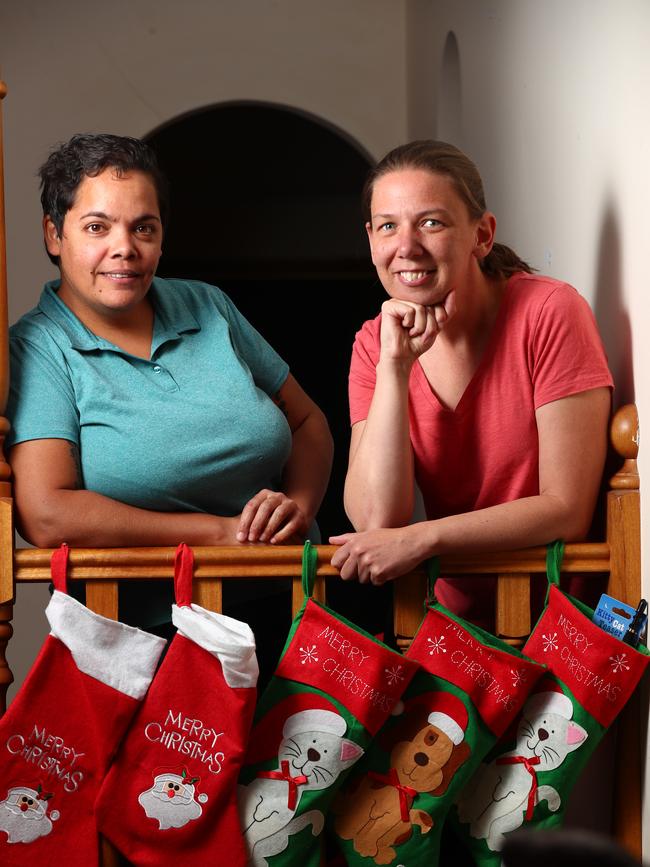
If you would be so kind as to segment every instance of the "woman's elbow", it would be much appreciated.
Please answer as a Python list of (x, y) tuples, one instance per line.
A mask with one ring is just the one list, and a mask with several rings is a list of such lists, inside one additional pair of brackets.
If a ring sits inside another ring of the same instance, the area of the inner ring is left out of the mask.
[(55, 509), (46, 507), (36, 508), (21, 507), (17, 502), (16, 507), (16, 523), (18, 531), (22, 538), (30, 544), (40, 548), (54, 548), (67, 541), (61, 516)]

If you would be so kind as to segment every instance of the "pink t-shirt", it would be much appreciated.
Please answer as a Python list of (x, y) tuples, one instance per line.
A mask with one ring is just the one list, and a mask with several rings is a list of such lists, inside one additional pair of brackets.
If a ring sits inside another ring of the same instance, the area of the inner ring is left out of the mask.
[[(467, 512), (539, 493), (538, 464), (538, 439), (535, 410), (546, 403), (584, 391), (613, 384), (594, 317), (586, 301), (570, 285), (542, 276), (519, 273), (509, 278), (488, 344), (479, 365), (455, 410), (444, 407), (434, 394), (419, 363), (414, 363), (409, 384), (410, 435), (414, 453), (416, 481), (422, 492), (426, 516), (431, 519)], [(357, 334), (353, 349), (349, 381), (351, 424), (366, 419), (373, 395), (380, 348), (380, 316), (366, 322)], [(457, 612), (470, 616), (468, 607), (438, 596)]]

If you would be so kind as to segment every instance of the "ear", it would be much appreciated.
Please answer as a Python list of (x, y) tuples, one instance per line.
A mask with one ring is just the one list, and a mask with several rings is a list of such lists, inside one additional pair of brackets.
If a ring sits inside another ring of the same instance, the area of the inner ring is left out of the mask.
[(364, 754), (364, 750), (359, 745), (347, 739), (341, 739), (340, 757), (340, 761), (345, 762), (355, 762)]
[(54, 256), (59, 256), (61, 244), (60, 238), (54, 223), (48, 214), (43, 219), (43, 229), (45, 245), (48, 252)]
[(588, 735), (585, 729), (578, 724), (572, 721), (570, 721), (567, 728), (566, 737), (566, 744), (574, 749), (575, 749), (587, 739)]
[(436, 789), (429, 793), (434, 796), (440, 796), (445, 793), (457, 769), (468, 759), (471, 754), (471, 749), (467, 743), (463, 740), (459, 745), (454, 746), (448, 760), (441, 769), (443, 774), (442, 780)]
[(484, 259), (490, 252), (495, 241), (496, 229), (496, 218), (493, 213), (486, 211), (477, 222), (476, 229), (475, 245), (473, 254), (479, 261)]
[(369, 243), (372, 264), (375, 265), (374, 248), (374, 233), (370, 222), (366, 222), (365, 227)]

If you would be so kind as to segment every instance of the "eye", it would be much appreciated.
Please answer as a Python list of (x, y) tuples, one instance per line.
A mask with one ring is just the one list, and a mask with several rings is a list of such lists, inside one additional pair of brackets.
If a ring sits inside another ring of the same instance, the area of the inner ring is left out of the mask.
[(424, 220), (422, 225), (426, 228), (437, 228), (443, 226), (442, 222), (436, 219), (432, 218), (428, 218)]
[(101, 233), (104, 229), (103, 224), (97, 223), (91, 223), (86, 226), (86, 231), (91, 234), (97, 234)]
[(143, 235), (153, 235), (155, 232), (155, 226), (148, 224), (144, 224), (136, 226), (135, 230), (136, 234)]
[(396, 226), (394, 222), (386, 222), (381, 224), (377, 227), (377, 231), (386, 233), (394, 230)]

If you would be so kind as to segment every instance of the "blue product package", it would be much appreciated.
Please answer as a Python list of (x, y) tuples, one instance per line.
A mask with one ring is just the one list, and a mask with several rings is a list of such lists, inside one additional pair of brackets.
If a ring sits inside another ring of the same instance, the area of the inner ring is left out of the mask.
[(624, 638), (636, 612), (634, 608), (608, 595), (603, 593), (600, 598), (593, 617), (593, 622), (607, 632), (620, 639)]

